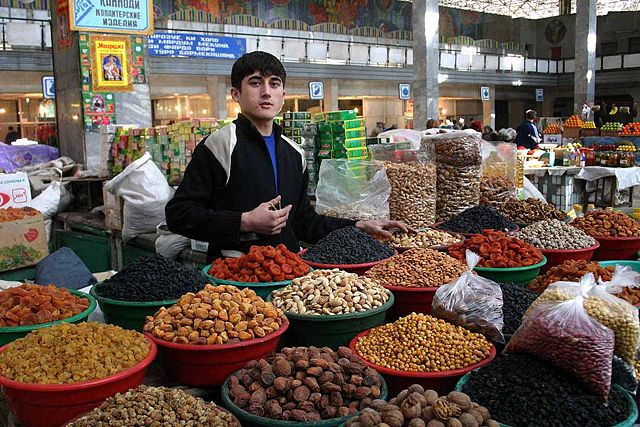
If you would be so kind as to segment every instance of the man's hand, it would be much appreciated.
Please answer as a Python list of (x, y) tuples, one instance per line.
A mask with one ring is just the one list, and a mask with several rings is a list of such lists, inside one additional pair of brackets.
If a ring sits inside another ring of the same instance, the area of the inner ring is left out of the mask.
[(378, 220), (358, 221), (355, 225), (357, 228), (373, 236), (380, 236), (388, 238), (392, 237), (392, 234), (389, 230), (397, 229), (403, 232), (415, 232), (414, 230), (402, 221), (382, 220)]
[(240, 231), (246, 233), (255, 233), (263, 235), (274, 235), (279, 234), (286, 225), (292, 206), (289, 205), (282, 209), (273, 211), (273, 207), (278, 206), (281, 199), (281, 195), (272, 200), (261, 204), (253, 210), (249, 212), (242, 213)]

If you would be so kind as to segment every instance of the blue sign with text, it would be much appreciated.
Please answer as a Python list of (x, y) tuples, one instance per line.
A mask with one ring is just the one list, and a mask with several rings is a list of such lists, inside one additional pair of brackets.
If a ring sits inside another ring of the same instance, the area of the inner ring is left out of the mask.
[(87, 31), (111, 32), (131, 34), (150, 34), (153, 30), (153, 0), (70, 0), (70, 26), (72, 30)]
[(157, 32), (153, 35), (149, 36), (148, 41), (149, 52), (151, 56), (190, 57), (217, 59), (236, 59), (246, 53), (246, 39), (242, 38), (222, 37), (211, 35), (184, 33), (169, 33)]

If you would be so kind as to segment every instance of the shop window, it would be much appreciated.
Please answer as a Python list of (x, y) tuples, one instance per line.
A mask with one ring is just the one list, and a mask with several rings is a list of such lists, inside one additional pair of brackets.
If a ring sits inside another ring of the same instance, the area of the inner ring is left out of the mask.
[(601, 45), (601, 53), (603, 56), (610, 55), (614, 55), (618, 53), (618, 45), (617, 41), (612, 41), (614, 42), (603, 42)]
[(636, 53), (640, 52), (640, 37), (633, 37), (629, 38), (629, 53)]

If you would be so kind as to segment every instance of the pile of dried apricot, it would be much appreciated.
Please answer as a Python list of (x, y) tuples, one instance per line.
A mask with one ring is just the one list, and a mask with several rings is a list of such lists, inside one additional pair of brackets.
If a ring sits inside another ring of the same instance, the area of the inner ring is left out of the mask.
[(466, 240), (461, 244), (452, 245), (449, 249), (449, 254), (455, 258), (464, 261), (466, 256), (465, 255), (467, 249), (479, 255), (481, 259), (478, 265), (480, 267), (495, 268), (508, 268), (530, 266), (538, 263), (542, 261), (543, 256), (540, 250), (529, 244), (515, 238), (509, 236), (503, 232), (492, 230), (484, 230), (482, 234), (476, 234)]
[(271, 246), (252, 246), (247, 254), (237, 258), (216, 259), (212, 264), (208, 274), (213, 277), (220, 279), (241, 282), (273, 282), (289, 280), (306, 275), (310, 271), (310, 267), (296, 254), (289, 251), (284, 245), (280, 244), (275, 248)]
[(0, 209), (0, 222), (9, 222), (25, 218), (25, 217), (36, 216), (39, 212), (32, 208), (19, 208), (10, 207), (6, 208)]
[(66, 289), (57, 287), (53, 285), (44, 286), (31, 284), (24, 284), (20, 286), (0, 291), (0, 327), (9, 327), (42, 324), (65, 319), (81, 313), (89, 307), (89, 299), (76, 296), (72, 294)]

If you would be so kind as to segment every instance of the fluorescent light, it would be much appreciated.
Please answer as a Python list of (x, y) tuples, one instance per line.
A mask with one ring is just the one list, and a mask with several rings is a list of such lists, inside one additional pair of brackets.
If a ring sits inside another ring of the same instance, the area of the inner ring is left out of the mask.
[(591, 69), (589, 69), (586, 74), (586, 78), (589, 84), (591, 82), (593, 75), (593, 73)]
[(6, 113), (6, 109), (4, 108), (0, 108), (0, 114), (4, 114)]
[(428, 41), (437, 34), (439, 26), (439, 12), (426, 11), (424, 16), (425, 28), (425, 37), (428, 43)]
[(589, 53), (594, 53), (596, 50), (597, 35), (594, 33), (590, 33), (588, 34), (587, 43), (587, 48)]
[(522, 86), (523, 82), (520, 80), (514, 80), (516, 81), (512, 81), (512, 85), (515, 86)]

